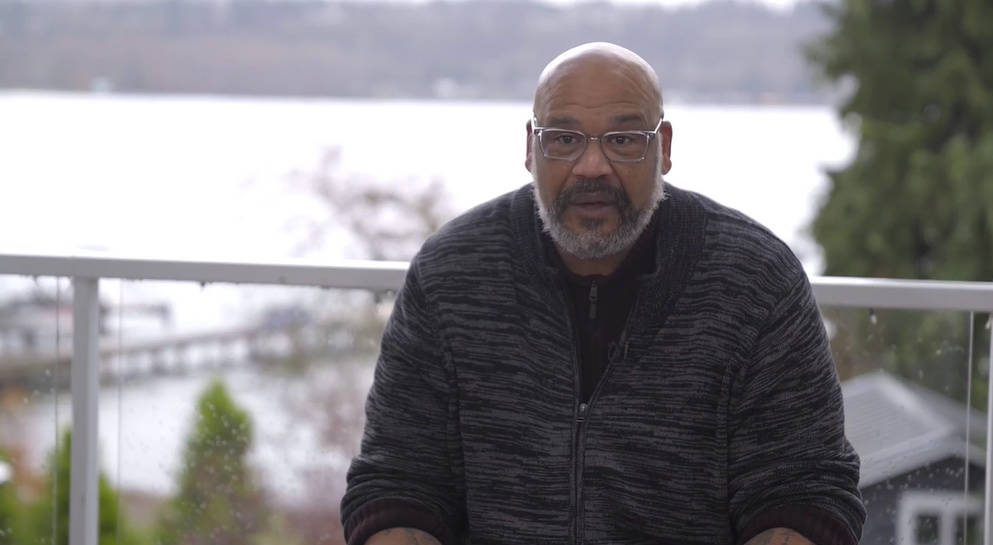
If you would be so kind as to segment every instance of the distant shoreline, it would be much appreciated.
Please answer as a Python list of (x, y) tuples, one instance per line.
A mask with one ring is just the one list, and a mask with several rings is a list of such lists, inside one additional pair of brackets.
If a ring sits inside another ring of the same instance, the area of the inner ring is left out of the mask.
[(676, 8), (598, 3), (555, 5), (520, 1), (407, 3), (239, 0), (226, 3), (160, 0), (87, 3), (8, 1), (0, 5), (0, 88), (224, 96), (253, 96), (468, 100), (529, 100), (541, 66), (564, 47), (591, 40), (612, 41), (639, 51), (659, 72), (667, 94), (686, 104), (827, 104), (834, 93), (820, 85), (804, 57), (804, 48), (828, 30), (830, 23), (816, 6), (804, 2), (785, 10), (744, 2), (714, 2)]
[[(130, 99), (210, 100), (253, 102), (353, 102), (362, 104), (393, 103), (463, 105), (518, 105), (522, 103), (530, 103), (530, 98), (513, 99), (484, 97), (460, 99), (450, 99), (434, 97), (405, 96), (389, 97), (298, 95), (273, 95), (245, 93), (241, 94), (225, 94), (140, 91), (95, 91), (71, 89), (43, 88), (0, 88), (0, 97), (26, 96), (43, 97)], [(680, 95), (675, 97), (671, 95), (665, 99), (666, 106), (725, 107), (733, 108), (738, 106), (755, 108), (768, 107), (831, 107), (835, 105), (825, 96), (816, 101), (791, 101), (777, 102), (773, 100), (753, 102), (708, 100), (704, 98), (696, 99)]]

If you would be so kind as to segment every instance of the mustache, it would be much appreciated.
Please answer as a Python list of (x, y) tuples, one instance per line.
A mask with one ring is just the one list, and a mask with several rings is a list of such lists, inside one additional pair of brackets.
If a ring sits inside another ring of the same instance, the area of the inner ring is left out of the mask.
[(563, 189), (555, 199), (556, 210), (560, 213), (564, 213), (565, 209), (576, 201), (579, 196), (586, 194), (600, 194), (607, 195), (610, 203), (615, 205), (622, 210), (630, 208), (631, 204), (627, 195), (621, 188), (612, 186), (606, 179), (602, 178), (582, 178), (575, 184), (571, 187)]

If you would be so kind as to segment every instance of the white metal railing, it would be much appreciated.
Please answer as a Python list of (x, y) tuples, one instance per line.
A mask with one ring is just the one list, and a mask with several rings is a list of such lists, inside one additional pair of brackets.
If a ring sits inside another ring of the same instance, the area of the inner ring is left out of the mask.
[[(183, 281), (202, 283), (260, 284), (348, 289), (395, 290), (401, 286), (408, 264), (404, 262), (350, 261), (329, 265), (306, 263), (236, 263), (95, 257), (40, 256), (0, 254), (0, 275), (67, 277), (73, 281), (73, 347), (71, 375), (73, 433), (70, 490), (70, 545), (96, 545), (98, 541), (98, 493), (97, 424), (99, 355), (98, 341), (99, 281), (103, 279)], [(812, 277), (811, 281), (816, 299), (821, 306), (976, 312), (993, 312), (993, 282), (948, 282), (829, 277)], [(991, 379), (988, 408), (984, 544), (991, 545), (993, 511), (993, 383)], [(989, 377), (993, 377), (993, 338), (991, 334)]]

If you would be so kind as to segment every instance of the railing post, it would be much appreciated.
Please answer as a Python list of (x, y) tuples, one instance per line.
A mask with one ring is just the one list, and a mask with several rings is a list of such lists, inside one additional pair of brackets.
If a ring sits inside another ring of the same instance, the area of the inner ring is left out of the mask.
[(99, 278), (73, 278), (73, 348), (71, 369), (72, 419), (71, 469), (69, 513), (70, 517), (69, 545), (97, 545), (98, 541), (98, 393), (99, 289)]
[[(986, 446), (985, 484), (984, 505), (985, 509), (983, 541), (985, 545), (993, 545), (993, 507), (993, 329), (990, 331), (990, 346), (987, 375), (988, 391)], [(988, 319), (993, 323), (993, 311)]]

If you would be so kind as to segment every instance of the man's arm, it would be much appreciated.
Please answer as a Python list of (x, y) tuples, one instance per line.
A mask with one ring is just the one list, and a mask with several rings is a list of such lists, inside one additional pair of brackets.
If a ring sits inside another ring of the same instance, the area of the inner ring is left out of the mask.
[[(800, 534), (787, 528), (774, 528), (765, 531), (757, 535), (745, 543), (745, 545), (816, 545), (810, 541)], [(406, 542), (397, 542), (400, 543), (408, 543)]]
[[(366, 422), (360, 453), (352, 462), (347, 475), (347, 488), (341, 503), (341, 516), (345, 537), (349, 545), (367, 545), (371, 537), (384, 530), (409, 528), (420, 530), (446, 545), (455, 544), (464, 525), (464, 498), (461, 482), (461, 451), (459, 447), (452, 378), (447, 362), (437, 320), (440, 315), (433, 306), (422, 283), (420, 259), (414, 258), (385, 330), (373, 381), (366, 403)], [(395, 531), (388, 538), (406, 538), (405, 532)]]
[(375, 534), (366, 541), (365, 545), (442, 545), (439, 541), (429, 534), (417, 529), (407, 528), (390, 528), (392, 529), (383, 530)]
[(778, 303), (770, 309), (749, 356), (733, 379), (728, 423), (729, 503), (738, 545), (743, 544), (771, 529), (790, 528), (798, 536), (789, 538), (793, 544), (800, 534), (819, 545), (856, 545), (866, 516), (858, 488), (860, 460), (845, 437), (841, 390), (822, 321), (805, 275), (800, 270), (777, 294)]

